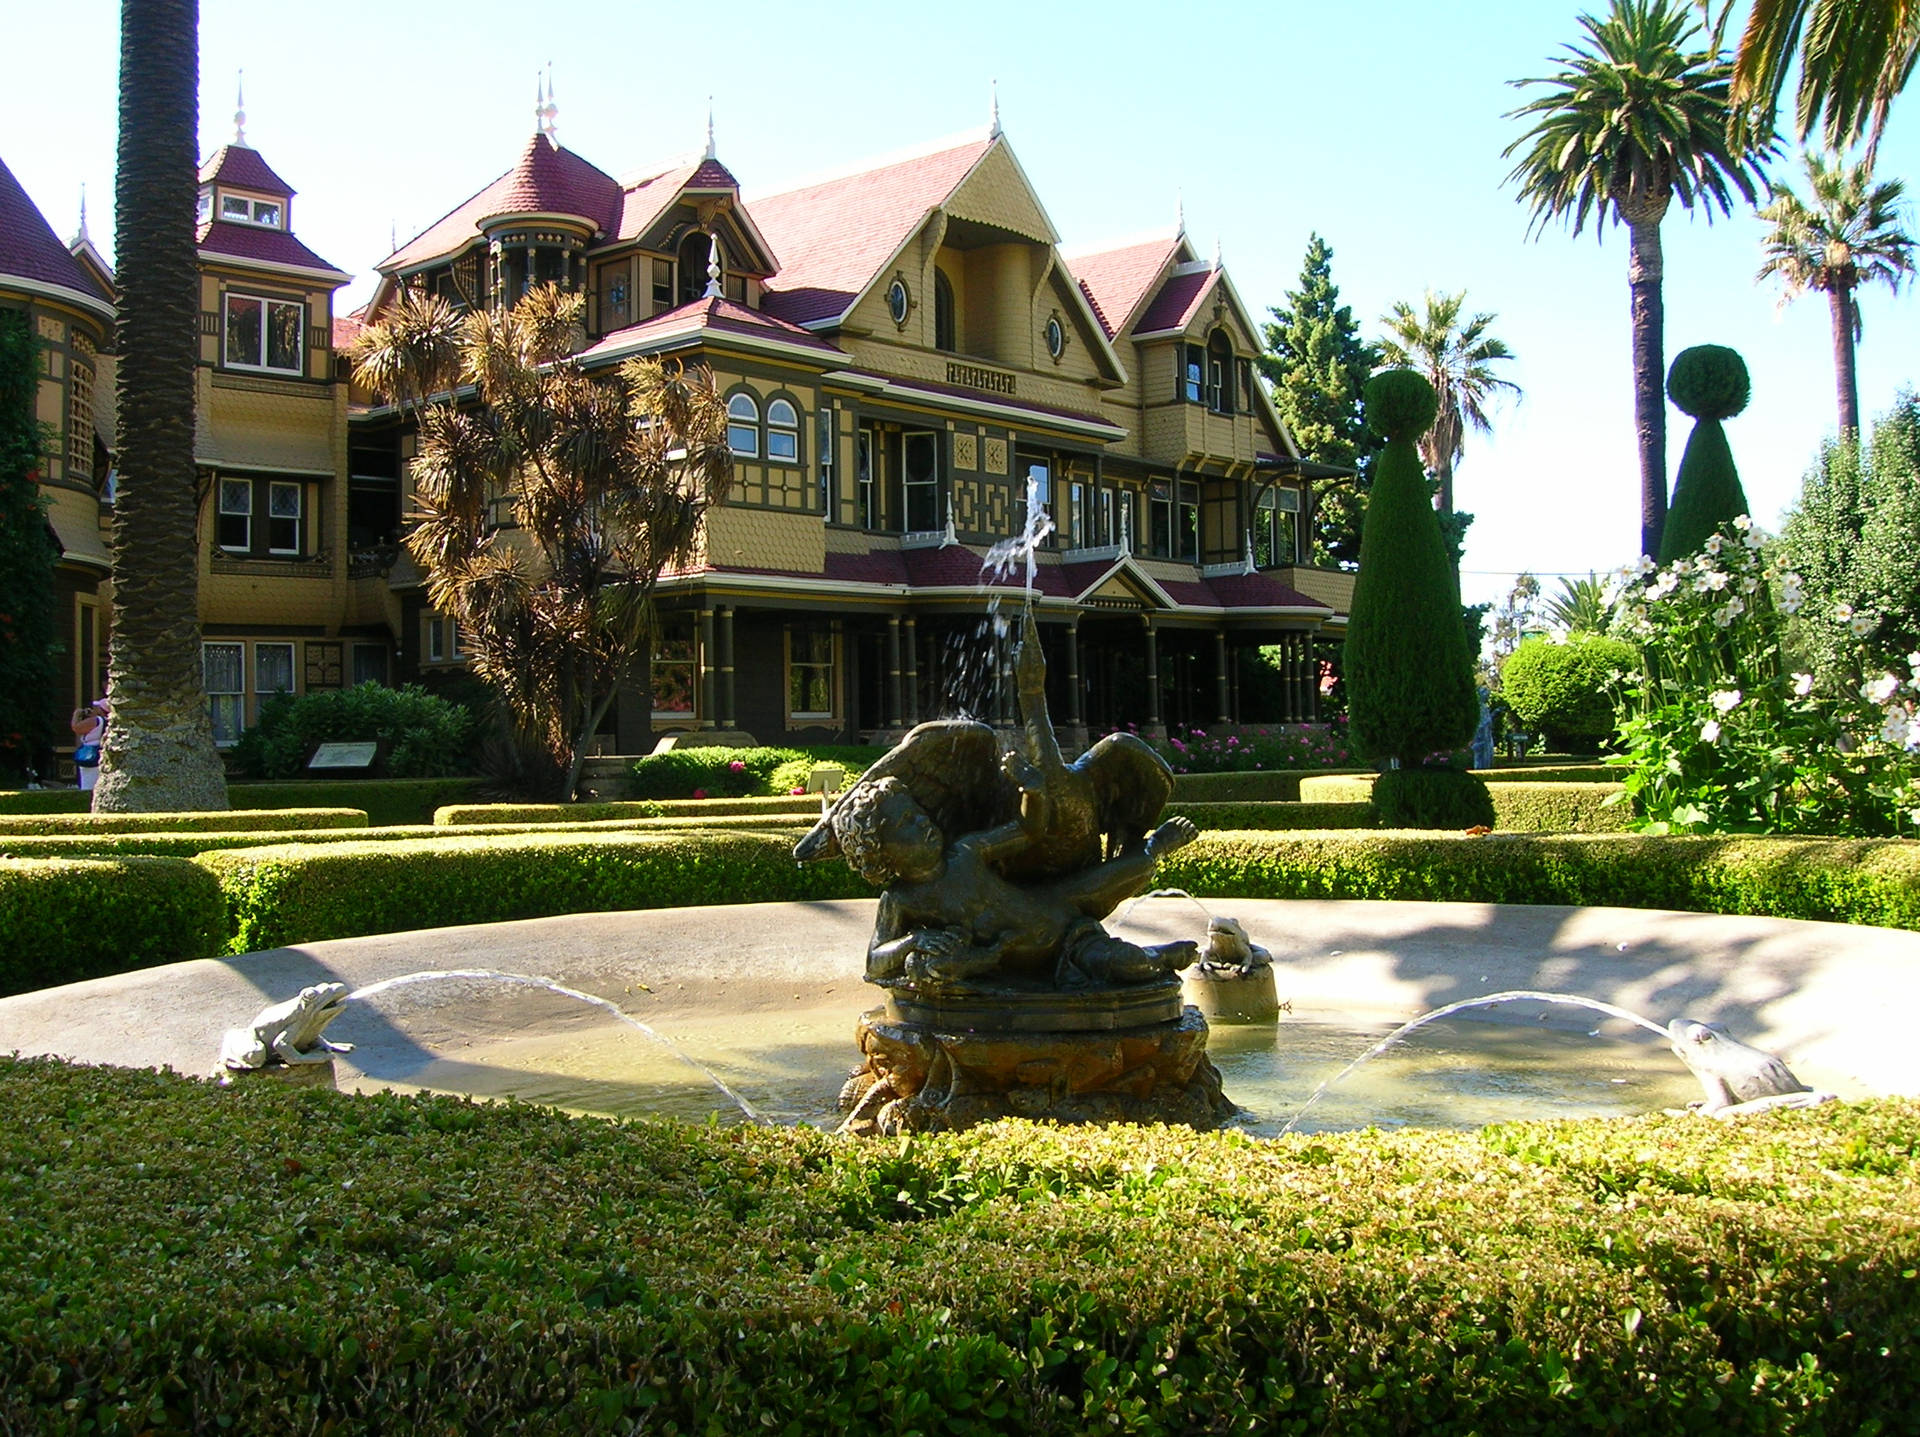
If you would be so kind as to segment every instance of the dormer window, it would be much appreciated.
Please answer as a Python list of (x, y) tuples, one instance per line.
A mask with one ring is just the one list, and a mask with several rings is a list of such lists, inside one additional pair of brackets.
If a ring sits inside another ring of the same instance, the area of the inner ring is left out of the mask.
[(203, 190), (199, 193), (197, 207), (197, 224), (205, 224), (211, 221), (213, 213), (213, 197), (210, 190)]
[(223, 193), (220, 197), (220, 218), (225, 221), (278, 229), (283, 227), (283, 207), (281, 202)]

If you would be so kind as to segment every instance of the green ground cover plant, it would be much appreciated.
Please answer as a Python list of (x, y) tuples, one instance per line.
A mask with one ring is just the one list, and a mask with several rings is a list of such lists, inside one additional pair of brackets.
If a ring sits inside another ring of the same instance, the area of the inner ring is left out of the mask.
[(1011, 1121), (951, 1136), (853, 1143), (808, 1130), (584, 1120), (533, 1107), (254, 1086), (226, 1092), (172, 1075), (0, 1059), (0, 1161), (9, 1215), (0, 1242), (0, 1427), (52, 1436), (183, 1431), (797, 1433), (1654, 1433), (1914, 1432), (1920, 1403), (1920, 1236), (1913, 1210), (1920, 1104), (1839, 1105), (1735, 1127), (1690, 1118), (1258, 1139), (1153, 1128), (1059, 1130)]

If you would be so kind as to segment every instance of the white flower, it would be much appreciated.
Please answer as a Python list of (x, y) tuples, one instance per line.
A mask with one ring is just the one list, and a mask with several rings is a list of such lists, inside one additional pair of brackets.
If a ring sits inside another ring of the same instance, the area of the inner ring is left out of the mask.
[(1837, 620), (1844, 623), (1852, 619), (1854, 615), (1854, 611), (1850, 603), (1842, 602), (1835, 607), (1834, 615)]
[(1910, 652), (1907, 658), (1910, 670), (1916, 677), (1920, 679), (1920, 651)]
[(1750, 516), (1743, 514), (1735, 516), (1732, 521), (1733, 527), (1740, 531), (1745, 532), (1751, 529), (1752, 522)]
[(1718, 721), (1709, 719), (1703, 726), (1700, 733), (1701, 740), (1708, 743), (1716, 743), (1721, 733), (1721, 726)]
[(1803, 597), (1798, 576), (1790, 573), (1781, 577), (1779, 591), (1776, 603), (1782, 613), (1790, 616), (1796, 613), (1803, 603)]
[(1849, 623), (1849, 629), (1853, 636), (1859, 638), (1864, 638), (1872, 631), (1875, 626), (1874, 620), (1867, 614), (1854, 614)]
[(1715, 556), (1719, 555), (1724, 545), (1724, 538), (1718, 533), (1712, 533), (1706, 540), (1703, 547), (1706, 554)]
[(1862, 696), (1874, 703), (1884, 705), (1890, 702), (1900, 688), (1900, 680), (1892, 674), (1886, 674), (1865, 684), (1861, 690)]
[(1714, 620), (1717, 626), (1725, 628), (1747, 608), (1744, 602), (1736, 596), (1730, 598), (1726, 604), (1714, 612)]
[(1880, 731), (1880, 738), (1891, 745), (1905, 745), (1909, 739), (1911, 726), (1909, 716), (1901, 709), (1896, 708), (1887, 710)]
[(1749, 531), (1744, 534), (1743, 543), (1746, 549), (1756, 552), (1762, 548), (1764, 544), (1763, 536), (1757, 531)]
[(1675, 589), (1678, 581), (1677, 577), (1672, 571), (1660, 573), (1646, 591), (1646, 599), (1650, 602), (1657, 602)]
[(1743, 698), (1742, 692), (1738, 688), (1714, 692), (1711, 697), (1710, 701), (1717, 712), (1723, 716), (1739, 705)]
[(1647, 575), (1653, 573), (1656, 568), (1654, 561), (1648, 556), (1642, 555), (1635, 565), (1629, 566), (1631, 571), (1634, 576), (1643, 578)]
[(1760, 581), (1756, 575), (1748, 574), (1740, 581), (1740, 588), (1742, 592), (1750, 594), (1756, 592), (1759, 587)]
[(1804, 698), (1811, 695), (1813, 688), (1813, 676), (1806, 672), (1794, 673), (1793, 693), (1797, 697)]
[(1695, 579), (1693, 587), (1696, 593), (1718, 592), (1726, 588), (1728, 581), (1728, 574), (1717, 569), (1706, 569)]

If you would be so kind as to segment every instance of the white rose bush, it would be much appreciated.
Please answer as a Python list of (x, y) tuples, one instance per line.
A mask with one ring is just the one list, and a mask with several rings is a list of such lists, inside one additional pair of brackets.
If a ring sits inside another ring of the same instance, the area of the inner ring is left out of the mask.
[[(1744, 515), (1712, 535), (1700, 551), (1660, 569), (1646, 559), (1615, 574), (1610, 592), (1612, 629), (1640, 649), (1640, 670), (1616, 675), (1615, 696), (1620, 752), (1607, 760), (1621, 768), (1625, 794), (1646, 830), (1654, 832), (1810, 833), (1872, 837), (1914, 832), (1920, 821), (1920, 651), (1909, 656), (1904, 672), (1875, 672), (1853, 692), (1823, 692), (1786, 648), (1787, 621), (1806, 604), (1801, 578), (1769, 559), (1767, 541)], [(1857, 615), (1834, 613), (1836, 623), (1850, 625)]]

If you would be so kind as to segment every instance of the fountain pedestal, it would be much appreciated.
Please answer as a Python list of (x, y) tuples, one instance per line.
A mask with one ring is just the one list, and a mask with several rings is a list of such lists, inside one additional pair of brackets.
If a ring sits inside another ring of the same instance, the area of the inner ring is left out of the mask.
[(1174, 980), (1090, 993), (1016, 989), (957, 997), (894, 989), (887, 1005), (862, 1015), (855, 1035), (864, 1061), (842, 1089), (843, 1133), (865, 1136), (957, 1129), (1010, 1116), (1072, 1124), (1175, 1122), (1200, 1129), (1216, 1128), (1238, 1110), (1223, 1094), (1220, 1074), (1206, 1055), (1208, 1025), (1198, 1010), (1181, 1004), (1180, 983)]

